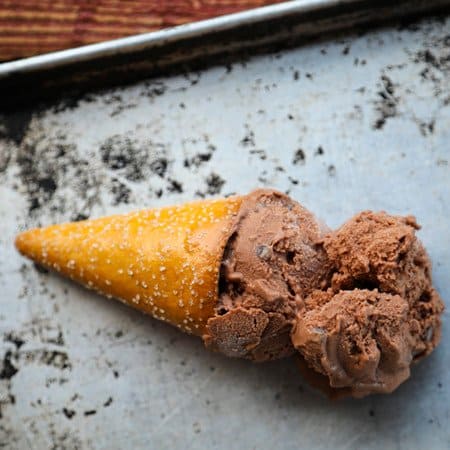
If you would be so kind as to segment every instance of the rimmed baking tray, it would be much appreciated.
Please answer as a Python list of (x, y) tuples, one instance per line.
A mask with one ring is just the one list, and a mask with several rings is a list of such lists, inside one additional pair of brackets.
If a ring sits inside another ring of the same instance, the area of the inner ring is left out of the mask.
[(368, 26), (395, 18), (408, 19), (415, 16), (450, 8), (450, 0), (402, 0), (394, 2), (382, 0), (295, 0), (158, 31), (28, 58), (0, 64), (0, 94), (2, 98), (2, 106), (16, 105), (67, 89), (76, 92), (82, 87), (102, 86), (106, 84), (123, 83), (145, 76), (155, 75), (174, 68), (179, 68), (188, 63), (206, 64), (234, 53), (243, 53), (289, 41), (295, 43), (333, 32), (358, 26)]
[[(435, 285), (447, 303), (450, 296), (450, 179), (449, 175), (450, 109), (450, 15), (442, 18), (373, 30), (360, 37), (353, 32), (243, 60), (231, 56), (230, 65), (217, 65), (207, 70), (151, 79), (100, 91), (76, 101), (57, 101), (41, 108), (37, 103), (0, 117), (0, 372), (0, 447), (16, 449), (118, 450), (127, 449), (237, 450), (308, 449), (322, 450), (439, 449), (449, 448), (450, 386), (450, 333), (447, 309), (444, 318), (442, 346), (414, 369), (411, 379), (392, 394), (332, 403), (308, 387), (291, 359), (258, 366), (205, 351), (201, 342), (151, 318), (81, 288), (53, 274), (40, 272), (19, 256), (12, 245), (18, 229), (169, 204), (215, 195), (227, 195), (265, 186), (287, 192), (335, 228), (357, 211), (368, 209), (415, 215), (423, 228), (418, 232), (432, 259)], [(51, 79), (55, 74), (44, 70), (39, 76)], [(88, 63), (100, 70), (99, 59)], [(208, 45), (210, 39), (198, 39), (198, 44)], [(37, 78), (37, 71), (30, 79), (30, 87)]]

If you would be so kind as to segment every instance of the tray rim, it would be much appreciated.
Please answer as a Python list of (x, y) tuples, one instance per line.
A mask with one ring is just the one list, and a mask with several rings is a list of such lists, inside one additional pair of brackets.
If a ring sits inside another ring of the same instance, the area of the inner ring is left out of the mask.
[(41, 71), (63, 67), (75, 63), (86, 62), (105, 57), (137, 52), (174, 43), (195, 37), (206, 35), (213, 32), (226, 31), (245, 25), (251, 25), (292, 15), (324, 10), (335, 6), (361, 3), (363, 0), (291, 0), (280, 3), (256, 8), (181, 25), (160, 30), (120, 38), (59, 51), (51, 52), (26, 58), (0, 63), (0, 79), (19, 74)]
[[(232, 33), (242, 28), (260, 27), (273, 22), (291, 19), (299, 20), (306, 19), (312, 14), (318, 14), (329, 21), (334, 18), (343, 22), (336, 29), (348, 29), (366, 21), (371, 15), (376, 17), (377, 10), (384, 10), (383, 20), (394, 18), (406, 18), (429, 12), (437, 13), (441, 11), (450, 12), (450, 0), (400, 0), (393, 5), (389, 1), (373, 0), (285, 0), (283, 2), (242, 11), (154, 31), (101, 42), (0, 63), (0, 87), (8, 86), (12, 82), (15, 86), (17, 79), (25, 79), (40, 73), (51, 73), (73, 67), (93, 63), (110, 58), (122, 58), (146, 52), (147, 53), (188, 43), (194, 39), (212, 37), (216, 34)], [(348, 22), (332, 15), (341, 9), (349, 11), (354, 8), (352, 12), (356, 14), (356, 18)], [(327, 33), (329, 25), (325, 25), (316, 34)], [(366, 16), (358, 17), (365, 10)]]

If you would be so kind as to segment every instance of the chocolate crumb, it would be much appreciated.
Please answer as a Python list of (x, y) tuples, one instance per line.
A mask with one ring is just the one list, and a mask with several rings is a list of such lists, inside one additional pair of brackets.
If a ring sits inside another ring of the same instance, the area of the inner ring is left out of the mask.
[(165, 158), (157, 158), (150, 163), (150, 170), (161, 178), (165, 176), (168, 166), (168, 160)]
[(295, 165), (300, 164), (304, 164), (306, 159), (306, 157), (305, 153), (303, 149), (298, 149), (294, 154), (294, 156), (292, 162)]
[(241, 141), (241, 145), (245, 147), (248, 147), (255, 146), (255, 137), (254, 132), (249, 129), (248, 125), (246, 125), (246, 128), (247, 132), (244, 137)]
[(4, 379), (8, 380), (15, 376), (18, 373), (18, 369), (12, 364), (11, 360), (12, 356), (12, 353), (9, 349), (5, 354), (3, 360), (3, 366), (1, 371), (0, 372), (0, 379)]
[(334, 165), (329, 165), (328, 168), (328, 173), (330, 177), (334, 177), (336, 174), (336, 169)]
[[(40, 356), (40, 362), (46, 365), (55, 367), (61, 370), (67, 369), (71, 369), (72, 365), (71, 364), (67, 353), (59, 351), (55, 351), (43, 350)], [(34, 353), (28, 353), (28, 358), (33, 359)]]
[(397, 116), (397, 107), (400, 100), (398, 96), (395, 95), (395, 89), (394, 84), (388, 76), (382, 74), (381, 79), (381, 83), (382, 89), (378, 93), (378, 98), (375, 102), (377, 112), (379, 117), (376, 120), (373, 128), (377, 130), (382, 129), (388, 119)]
[(193, 425), (194, 431), (197, 435), (198, 434), (201, 432), (200, 424), (197, 422), (196, 421)]
[(213, 172), (206, 178), (206, 182), (207, 186), (206, 193), (210, 195), (215, 195), (220, 193), (224, 184), (225, 184), (225, 180), (222, 178), (217, 174)]
[(184, 167), (188, 168), (192, 166), (197, 167), (199, 167), (206, 162), (210, 161), (211, 157), (212, 157), (212, 153), (197, 153), (197, 154), (190, 158), (185, 158), (184, 163), (183, 162)]
[(131, 190), (124, 184), (117, 179), (112, 177), (111, 184), (111, 192), (113, 195), (113, 205), (125, 204), (129, 204), (131, 194)]
[(168, 192), (175, 193), (182, 193), (183, 191), (183, 184), (178, 181), (171, 179), (168, 180), (169, 184), (167, 188)]
[(86, 220), (90, 217), (87, 214), (79, 213), (72, 217), (72, 219), (71, 220), (75, 222), (80, 221)]
[(12, 333), (9, 333), (4, 336), (4, 340), (7, 342), (9, 342), (13, 343), (16, 347), (16, 349), (20, 349), (23, 345), (25, 342), (24, 340), (16, 336)]
[(255, 154), (259, 156), (259, 159), (263, 161), (267, 159), (267, 155), (265, 151), (266, 150), (258, 149), (253, 149), (248, 153), (253, 154)]
[(71, 419), (76, 415), (76, 411), (68, 408), (64, 407), (62, 411), (65, 416), (70, 420)]
[(62, 332), (60, 329), (56, 337), (51, 337), (46, 339), (45, 342), (60, 346), (62, 346), (65, 344)]

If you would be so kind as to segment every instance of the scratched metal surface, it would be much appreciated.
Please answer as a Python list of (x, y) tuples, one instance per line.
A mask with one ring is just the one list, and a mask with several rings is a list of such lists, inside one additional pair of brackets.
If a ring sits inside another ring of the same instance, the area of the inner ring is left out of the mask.
[(42, 273), (16, 254), (11, 243), (16, 232), (30, 226), (178, 202), (198, 197), (246, 192), (257, 186), (271, 186), (290, 193), (334, 227), (363, 208), (416, 215), (424, 230), (419, 232), (434, 262), (434, 282), (445, 300), (450, 299), (450, 148), (450, 18), (423, 22), (405, 29), (392, 28), (290, 50), (185, 76), (155, 80), (92, 95), (76, 103), (60, 103), (44, 110), (17, 113), (0, 119), (0, 447), (15, 449), (169, 449), (276, 448), (355, 449), (362, 448), (449, 449), (450, 352), (447, 314), (444, 320), (443, 346), (415, 369), (410, 380), (392, 395), (332, 403), (304, 384), (291, 360), (261, 365), (227, 359), (203, 350), (201, 342), (115, 302), (106, 300), (52, 274)]

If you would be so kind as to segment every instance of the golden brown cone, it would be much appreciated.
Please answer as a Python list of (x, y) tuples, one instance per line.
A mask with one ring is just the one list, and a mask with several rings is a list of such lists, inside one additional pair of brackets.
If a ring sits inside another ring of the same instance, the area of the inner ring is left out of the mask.
[(219, 270), (224, 248), (231, 232), (242, 198), (236, 196), (225, 199), (199, 201), (171, 207), (143, 210), (126, 214), (29, 230), (18, 235), (16, 239), (16, 247), (23, 254), (43, 266), (54, 270), (79, 282), (84, 285), (110, 297), (115, 297), (141, 311), (179, 327), (184, 331), (200, 336), (204, 333), (207, 320), (213, 315), (218, 298), (218, 284)]

